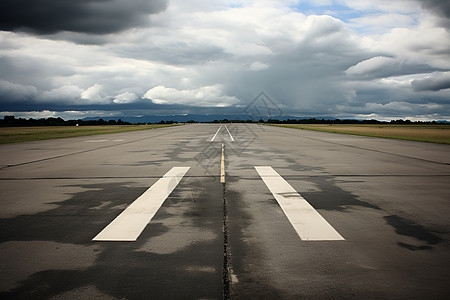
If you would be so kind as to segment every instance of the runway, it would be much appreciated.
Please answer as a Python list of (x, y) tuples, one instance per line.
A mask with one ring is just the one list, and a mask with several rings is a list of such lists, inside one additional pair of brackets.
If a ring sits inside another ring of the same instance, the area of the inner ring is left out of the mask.
[(75, 298), (128, 299), (256, 299), (446, 299), (450, 291), (450, 185), (450, 146), (317, 132), (249, 124), (193, 124), (146, 131), (4, 145), (0, 145), (0, 206), (0, 298), (5, 299), (71, 299)]

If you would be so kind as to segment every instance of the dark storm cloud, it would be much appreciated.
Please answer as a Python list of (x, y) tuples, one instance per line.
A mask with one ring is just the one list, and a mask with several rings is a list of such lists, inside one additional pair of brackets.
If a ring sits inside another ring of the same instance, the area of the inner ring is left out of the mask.
[(422, 4), (424, 8), (429, 9), (441, 16), (450, 19), (450, 1), (444, 0), (421, 0)]
[(429, 10), (436, 14), (438, 16), (442, 18), (439, 22), (440, 25), (448, 29), (450, 29), (450, 1), (446, 0), (419, 0), (424, 8)]
[(146, 15), (162, 12), (167, 8), (167, 0), (53, 0), (0, 0), (0, 30), (11, 31), (27, 31), (39, 34), (53, 34), (58, 32), (65, 31), (93, 34), (105, 34), (117, 32), (127, 29), (146, 24)]
[(438, 91), (444, 89), (449, 89), (450, 87), (450, 73), (437, 73), (432, 76), (431, 76), (424, 79), (412, 81), (412, 86), (415, 91)]

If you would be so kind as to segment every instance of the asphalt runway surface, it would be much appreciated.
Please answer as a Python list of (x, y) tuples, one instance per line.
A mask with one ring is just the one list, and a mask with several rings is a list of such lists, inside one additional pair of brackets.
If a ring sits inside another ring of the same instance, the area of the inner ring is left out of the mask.
[(0, 145), (0, 299), (292, 299), (449, 299), (450, 293), (450, 146), (317, 132), (249, 124), (194, 124), (154, 130), (4, 145)]

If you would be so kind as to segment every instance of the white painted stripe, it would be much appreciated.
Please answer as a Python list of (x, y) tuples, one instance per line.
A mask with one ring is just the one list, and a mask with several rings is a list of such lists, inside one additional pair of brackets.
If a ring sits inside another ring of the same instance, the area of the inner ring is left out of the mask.
[(234, 142), (234, 139), (231, 134), (226, 125), (225, 126), (226, 130), (227, 130), (231, 140), (232, 141)]
[(255, 166), (256, 170), (277, 201), (287, 217), (302, 240), (315, 241), (345, 240), (318, 212), (286, 181), (270, 166)]
[(222, 126), (221, 124), (217, 131), (213, 137), (210, 141), (211, 142), (213, 142), (219, 132), (222, 127)]
[(222, 142), (222, 148), (221, 165), (221, 174), (220, 183), (225, 183), (225, 171), (224, 154), (224, 145)]
[(189, 169), (189, 167), (174, 167), (154, 184), (130, 205), (94, 238), (93, 241), (136, 241), (141, 233), (154, 216), (165, 200), (175, 188)]
[(83, 142), (91, 143), (95, 143), (106, 142), (110, 140), (87, 140)]

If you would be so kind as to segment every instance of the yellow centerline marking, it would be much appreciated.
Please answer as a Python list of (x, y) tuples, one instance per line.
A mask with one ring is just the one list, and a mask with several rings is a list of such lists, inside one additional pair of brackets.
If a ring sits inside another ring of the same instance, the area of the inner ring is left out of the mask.
[(221, 183), (225, 183), (225, 167), (224, 150), (224, 145), (222, 142), (222, 148), (221, 165), (221, 170), (220, 181)]

